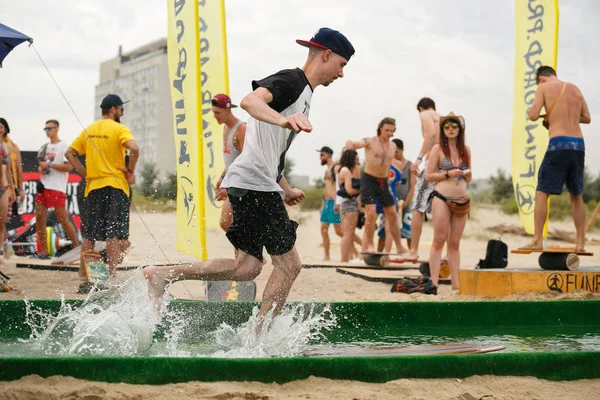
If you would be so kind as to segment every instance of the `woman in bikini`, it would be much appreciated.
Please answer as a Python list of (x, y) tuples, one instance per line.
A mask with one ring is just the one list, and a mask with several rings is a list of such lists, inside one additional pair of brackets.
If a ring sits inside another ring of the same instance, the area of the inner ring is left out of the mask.
[[(0, 173), (0, 237), (1, 241), (6, 240), (6, 224), (8, 217), (8, 209), (9, 205), (14, 199), (12, 195), (8, 192), (8, 188), (12, 185), (12, 175), (10, 172), (10, 162), (8, 153), (5, 147), (4, 142), (0, 141), (0, 160), (1, 164)], [(8, 130), (8, 125), (4, 119), (0, 117), (0, 139)], [(2, 264), (1, 259), (0, 264)]]
[(341, 262), (349, 261), (353, 253), (353, 243), (358, 220), (359, 210), (360, 168), (357, 152), (353, 150), (345, 150), (342, 155), (339, 162), (340, 168), (338, 173), (339, 189), (336, 194), (342, 198), (340, 209), (342, 224), (342, 230), (343, 234), (341, 244)]
[(430, 273), (434, 285), (438, 286), (442, 250), (447, 243), (447, 256), (451, 274), (452, 289), (458, 289), (459, 284), (458, 280), (459, 276), (460, 260), (459, 244), (466, 224), (468, 208), (467, 185), (472, 180), (471, 165), (471, 156), (469, 147), (465, 145), (465, 130), (464, 117), (451, 114), (440, 118), (440, 139), (439, 144), (434, 145), (430, 154), (425, 178), (429, 182), (436, 182), (435, 190), (432, 194), (432, 213), (434, 236), (430, 252)]

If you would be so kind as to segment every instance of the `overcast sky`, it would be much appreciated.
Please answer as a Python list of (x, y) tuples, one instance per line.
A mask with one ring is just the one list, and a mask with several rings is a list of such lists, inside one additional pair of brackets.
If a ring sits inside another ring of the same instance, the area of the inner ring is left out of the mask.
[[(419, 120), (415, 105), (423, 95), (434, 98), (442, 115), (452, 111), (465, 116), (467, 123), (467, 142), (472, 148), (474, 178), (488, 177), (499, 167), (510, 171), (514, 73), (514, 1), (444, 0), (395, 0), (391, 1), (321, 0), (227, 0), (226, 4), (231, 97), (237, 102), (251, 90), (250, 82), (285, 68), (302, 67), (307, 51), (293, 42), (298, 38), (308, 39), (321, 25), (337, 29), (348, 37), (356, 49), (356, 54), (345, 69), (345, 77), (326, 88), (320, 87), (314, 92), (310, 118), (314, 128), (313, 134), (301, 134), (288, 154), (296, 163), (296, 173), (318, 177), (324, 173), (315, 150), (324, 145), (332, 146), (337, 155), (346, 140), (373, 135), (379, 120), (388, 116), (398, 120), (397, 136), (404, 141), (408, 159), (414, 159), (421, 143)], [(94, 122), (94, 87), (98, 82), (100, 62), (115, 56), (120, 44), (126, 52), (166, 35), (166, 0), (131, 0), (119, 2), (100, 0), (62, 1), (0, 0), (1, 22), (30, 36), (84, 125)], [(37, 58), (34, 51), (23, 43), (7, 57), (0, 72), (0, 115), (10, 122), (13, 139), (25, 150), (36, 150), (47, 140), (41, 127), (48, 118), (60, 119), (62, 139), (70, 142), (82, 129)], [(596, 76), (599, 66), (600, 2), (592, 0), (561, 0), (561, 12), (558, 69), (559, 77), (577, 84), (586, 96), (592, 115), (592, 125), (583, 127), (588, 153), (586, 162), (594, 174), (600, 173), (600, 159), (596, 156), (600, 142), (600, 82)], [(238, 117), (247, 118), (239, 108)]]

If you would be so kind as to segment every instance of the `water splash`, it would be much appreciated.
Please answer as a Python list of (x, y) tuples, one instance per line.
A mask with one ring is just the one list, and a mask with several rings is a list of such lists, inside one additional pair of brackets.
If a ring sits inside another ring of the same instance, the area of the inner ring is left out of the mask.
[(313, 303), (304, 304), (299, 303), (286, 306), (280, 315), (274, 317), (270, 314), (265, 317), (261, 329), (257, 332), (257, 327), (259, 323), (258, 308), (254, 307), (251, 318), (239, 327), (234, 328), (223, 322), (214, 334), (215, 342), (220, 349), (213, 353), (212, 357), (241, 358), (280, 357), (298, 357), (311, 341), (322, 338), (324, 331), (330, 330), (337, 326), (337, 319), (327, 304), (323, 310), (317, 310), (317, 305)]
[(32, 332), (28, 342), (33, 348), (48, 355), (96, 356), (100, 355), (115, 356), (130, 356), (143, 354), (152, 346), (154, 331), (161, 318), (150, 301), (148, 295), (147, 283), (139, 269), (125, 282), (103, 293), (91, 293), (80, 307), (74, 307), (64, 301), (61, 295), (61, 305), (58, 315), (54, 316), (34, 308), (26, 299), (26, 320)]
[[(262, 357), (292, 357), (300, 355), (310, 342), (322, 338), (325, 331), (337, 327), (337, 320), (329, 307), (311, 303), (296, 303), (286, 305), (281, 314), (274, 318), (271, 313), (262, 319), (261, 329), (257, 329), (260, 320), (258, 316), (259, 309), (255, 306), (248, 321), (238, 326), (231, 326), (224, 322), (213, 332), (205, 332), (199, 337), (196, 330), (203, 325), (201, 315), (191, 315), (180, 309), (163, 307), (164, 315), (159, 314), (149, 298), (147, 283), (140, 268), (124, 283), (115, 285), (105, 292), (90, 294), (81, 305), (76, 306), (61, 297), (61, 305), (57, 315), (35, 306), (26, 300), (26, 323), (31, 331), (30, 339), (24, 341), (31, 350), (47, 355), (70, 356), (141, 356), (253, 358)], [(160, 325), (163, 329), (164, 340), (154, 340), (154, 334)]]

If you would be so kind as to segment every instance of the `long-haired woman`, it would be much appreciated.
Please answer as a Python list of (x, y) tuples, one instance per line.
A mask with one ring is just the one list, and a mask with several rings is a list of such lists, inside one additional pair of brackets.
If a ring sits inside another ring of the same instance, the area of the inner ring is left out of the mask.
[(431, 278), (434, 284), (438, 286), (442, 249), (447, 242), (447, 256), (451, 274), (452, 289), (458, 289), (459, 283), (460, 254), (459, 247), (462, 236), (467, 220), (467, 214), (470, 206), (470, 202), (467, 196), (467, 184), (472, 180), (471, 165), (471, 155), (469, 147), (465, 143), (465, 125), (463, 117), (450, 113), (449, 115), (440, 118), (440, 137), (439, 144), (434, 145), (430, 153), (426, 176), (427, 182), (436, 182), (435, 190), (432, 194), (432, 213), (434, 236), (430, 252), (430, 268)]
[(342, 230), (343, 234), (341, 244), (341, 261), (345, 262), (350, 261), (350, 258), (353, 254), (353, 244), (359, 213), (359, 206), (358, 199), (360, 187), (360, 166), (357, 152), (353, 150), (345, 150), (342, 154), (339, 164), (340, 168), (338, 173), (339, 189), (337, 193), (342, 199), (340, 206), (340, 210), (342, 223)]
[[(1, 164), (0, 173), (0, 244), (6, 240), (6, 223), (8, 219), (8, 208), (13, 199), (12, 195), (7, 191), (12, 185), (12, 177), (10, 171), (10, 162), (8, 153), (4, 141), (0, 140), (0, 166)], [(6, 135), (9, 131), (8, 123), (4, 118), (0, 118), (0, 138)]]

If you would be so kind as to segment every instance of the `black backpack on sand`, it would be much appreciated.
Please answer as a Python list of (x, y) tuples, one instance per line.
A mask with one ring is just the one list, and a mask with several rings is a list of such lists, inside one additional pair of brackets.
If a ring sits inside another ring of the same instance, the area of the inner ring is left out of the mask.
[(506, 268), (508, 261), (508, 248), (506, 244), (502, 241), (498, 239), (493, 239), (488, 241), (485, 259), (479, 261), (478, 268), (485, 269), (491, 269)]

